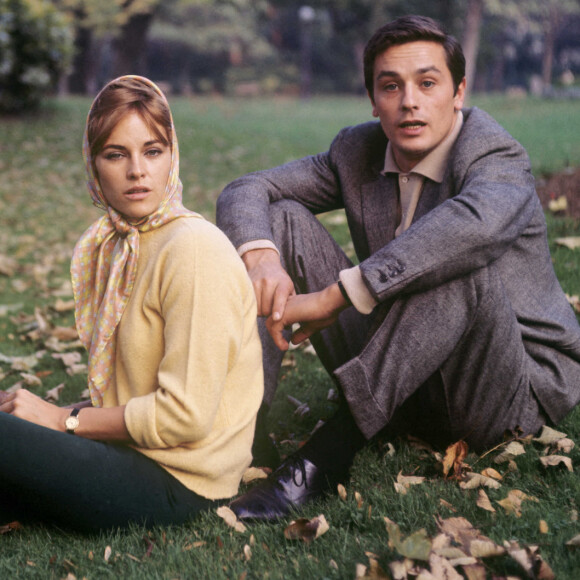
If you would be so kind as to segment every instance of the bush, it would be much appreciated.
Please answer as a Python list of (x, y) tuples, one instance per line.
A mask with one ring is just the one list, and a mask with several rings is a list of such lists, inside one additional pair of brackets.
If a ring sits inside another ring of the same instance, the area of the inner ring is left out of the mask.
[(54, 89), (60, 77), (67, 69), (71, 61), (73, 49), (73, 34), (63, 14), (58, 12), (54, 6), (46, 0), (0, 0), (0, 112), (16, 113), (37, 107), (45, 94)]

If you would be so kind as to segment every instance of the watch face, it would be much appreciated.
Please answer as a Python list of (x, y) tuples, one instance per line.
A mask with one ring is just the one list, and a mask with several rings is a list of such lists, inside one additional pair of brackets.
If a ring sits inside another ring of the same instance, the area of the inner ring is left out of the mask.
[(69, 431), (74, 431), (79, 425), (79, 419), (75, 416), (70, 416), (66, 419), (65, 423), (66, 429)]

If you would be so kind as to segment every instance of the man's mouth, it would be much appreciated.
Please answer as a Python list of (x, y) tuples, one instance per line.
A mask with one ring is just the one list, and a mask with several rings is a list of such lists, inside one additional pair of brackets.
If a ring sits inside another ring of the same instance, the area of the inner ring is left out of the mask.
[(407, 121), (403, 122), (398, 126), (403, 129), (418, 129), (427, 125), (426, 124), (425, 122), (413, 120), (414, 121)]

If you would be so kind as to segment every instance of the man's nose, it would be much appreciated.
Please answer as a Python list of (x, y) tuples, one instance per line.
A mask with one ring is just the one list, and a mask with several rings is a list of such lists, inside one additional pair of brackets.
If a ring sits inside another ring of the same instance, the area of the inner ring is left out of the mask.
[(418, 105), (418, 96), (416, 88), (413, 86), (405, 85), (402, 96), (402, 107), (405, 109), (416, 109)]

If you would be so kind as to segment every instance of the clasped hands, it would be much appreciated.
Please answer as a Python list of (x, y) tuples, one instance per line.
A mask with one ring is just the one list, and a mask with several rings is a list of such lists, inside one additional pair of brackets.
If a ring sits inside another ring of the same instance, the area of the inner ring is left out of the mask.
[(285, 352), (290, 346), (283, 333), (284, 329), (298, 322), (301, 326), (292, 333), (291, 340), (292, 344), (301, 344), (313, 334), (329, 326), (336, 321), (340, 312), (349, 306), (335, 283), (319, 291), (307, 294), (296, 295), (293, 282), (282, 266), (277, 251), (270, 249), (261, 249), (248, 251), (243, 258), (255, 291), (259, 316), (267, 317), (266, 326), (276, 345)]

